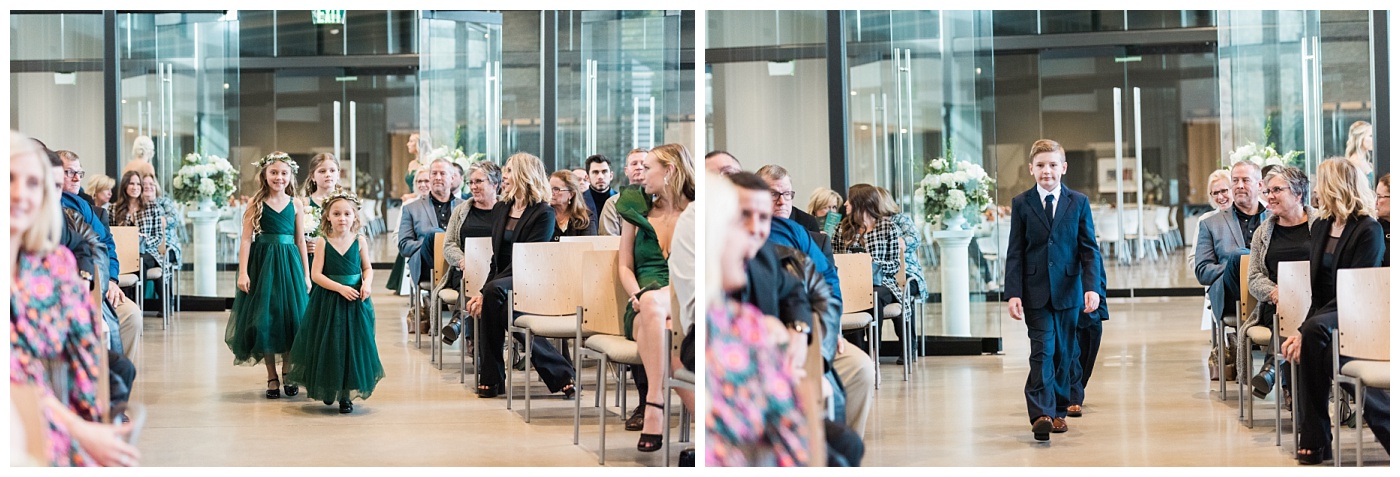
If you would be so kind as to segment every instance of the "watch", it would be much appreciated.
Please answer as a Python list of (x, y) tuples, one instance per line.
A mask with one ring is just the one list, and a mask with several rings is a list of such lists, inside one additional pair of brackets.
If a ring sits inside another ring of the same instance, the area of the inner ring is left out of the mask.
[(789, 324), (788, 323), (788, 328), (794, 331), (802, 333), (811, 333), (811, 328), (806, 322), (795, 321)]

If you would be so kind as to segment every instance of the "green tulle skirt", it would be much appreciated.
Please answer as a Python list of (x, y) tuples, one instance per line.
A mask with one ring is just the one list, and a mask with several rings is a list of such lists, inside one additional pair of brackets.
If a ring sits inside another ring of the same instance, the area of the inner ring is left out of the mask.
[(261, 362), (265, 355), (285, 353), (290, 351), (302, 322), (308, 298), (299, 248), (289, 240), (278, 242), (277, 238), (290, 236), (272, 235), (258, 237), (251, 246), (247, 271), (251, 281), (249, 292), (236, 291), (232, 311), (226, 328), (225, 341), (232, 352), (237, 365), (253, 365)]
[(396, 258), (392, 268), (388, 280), (387, 287), (393, 294), (398, 294), (401, 286), (405, 268), (406, 266), (406, 259), (400, 255), (396, 255)]
[[(309, 398), (328, 404), (337, 401), (349, 402), (353, 399), (367, 399), (377, 384), (385, 375), (375, 343), (375, 319), (371, 300), (349, 301), (339, 294), (318, 286), (313, 286), (303, 325), (292, 347), (289, 362), (288, 381), (306, 388)], [(360, 285), (358, 281), (346, 283), (358, 290)]]

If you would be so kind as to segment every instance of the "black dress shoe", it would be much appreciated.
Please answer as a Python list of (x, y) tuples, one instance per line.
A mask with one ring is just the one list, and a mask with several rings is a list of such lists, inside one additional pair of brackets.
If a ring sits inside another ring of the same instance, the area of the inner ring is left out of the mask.
[(445, 344), (450, 345), (454, 344), (460, 334), (461, 325), (459, 320), (454, 317), (449, 324), (444, 326), (441, 331), (442, 340)]
[(347, 401), (343, 401), (339, 403), (339, 413), (344, 414), (350, 414), (353, 410), (353, 404)]
[(1257, 374), (1251, 378), (1252, 393), (1254, 397), (1261, 399), (1266, 398), (1273, 388), (1275, 376), (1275, 369), (1272, 357), (1268, 357), (1268, 359)]
[(684, 450), (679, 454), (678, 461), (678, 467), (695, 467), (695, 462), (694, 458), (695, 452), (695, 448), (689, 448)]

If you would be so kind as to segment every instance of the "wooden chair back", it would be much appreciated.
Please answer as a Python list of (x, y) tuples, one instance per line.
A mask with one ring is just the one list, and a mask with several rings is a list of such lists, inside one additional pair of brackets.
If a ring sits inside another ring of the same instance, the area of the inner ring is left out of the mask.
[[(34, 384), (18, 384), (11, 381), (10, 400), (16, 411), (15, 416), (19, 422), (12, 422), (11, 426), (21, 423), (25, 440), (25, 449), (17, 449), (11, 448), (12, 452), (21, 450), (25, 452), (27, 458), (31, 460), (30, 465), (41, 466), (49, 465), (47, 458), (51, 448), (48, 425), (45, 420), (41, 405), (42, 393), (38, 385)], [(11, 456), (12, 465), (16, 460), (16, 456)]]
[(1259, 304), (1249, 291), (1248, 271), (1250, 263), (1250, 255), (1246, 254), (1241, 256), (1240, 267), (1240, 300), (1241, 305), (1238, 311), (1241, 323), (1254, 309)]
[(465, 296), (470, 297), (479, 296), (490, 273), (490, 268), (493, 252), (490, 237), (469, 237), (464, 239), (461, 245), (465, 258), (467, 268), (462, 270), (463, 278), (461, 293)]
[(1280, 337), (1288, 337), (1298, 334), (1297, 330), (1305, 318), (1311, 303), (1312, 286), (1310, 280), (1310, 263), (1306, 261), (1292, 261), (1290, 262), (1280, 262), (1278, 266), (1278, 302), (1276, 306), (1279, 321), (1278, 326)]
[[(545, 242), (541, 243), (515, 243), (512, 254), (514, 305), (516, 311), (536, 315), (554, 316), (574, 314), (583, 302), (584, 272), (582, 266), (584, 253), (593, 250), (593, 245), (588, 243)], [(589, 277), (601, 272), (589, 271)]]
[(446, 232), (439, 232), (434, 234), (433, 243), (433, 278), (432, 282), (435, 284), (441, 283), (442, 279), (448, 273), (448, 268), (443, 251), (446, 238)]
[(867, 253), (834, 254), (835, 264), (838, 272), (843, 303), (843, 314), (872, 309), (874, 305), (874, 294), (872, 265), (872, 257)]
[(140, 272), (141, 261), (140, 250), (140, 240), (138, 228), (134, 226), (115, 226), (110, 228), (116, 248), (119, 265), (119, 275), (136, 274)]
[(615, 251), (620, 248), (621, 236), (565, 236), (560, 238), (560, 242), (575, 242), (592, 244), (595, 250), (610, 250)]
[(1365, 360), (1390, 361), (1390, 277), (1389, 266), (1374, 268), (1348, 269), (1337, 270), (1338, 333), (1339, 351), (1341, 355)]
[(822, 388), (824, 366), (821, 352), (822, 326), (813, 326), (811, 330), (811, 339), (807, 346), (806, 360), (804, 364), (805, 375), (799, 382), (797, 392), (804, 405), (804, 412), (807, 421), (809, 461), (807, 465), (813, 467), (826, 467), (825, 428), (823, 424), (827, 413)]
[(592, 287), (583, 294), (584, 315), (583, 320), (583, 331), (598, 334), (623, 336), (623, 314), (628, 301), (626, 294), (621, 285), (618, 275), (618, 252), (614, 250), (590, 250), (583, 253), (581, 268), (591, 274), (587, 277), (577, 277), (581, 279), (586, 278)]

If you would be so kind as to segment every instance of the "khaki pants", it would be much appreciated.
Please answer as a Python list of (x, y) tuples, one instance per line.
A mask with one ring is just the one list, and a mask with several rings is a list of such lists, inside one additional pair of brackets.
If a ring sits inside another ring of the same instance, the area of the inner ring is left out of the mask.
[(844, 386), (846, 395), (846, 421), (848, 426), (863, 438), (867, 420), (873, 401), (875, 378), (875, 369), (873, 361), (862, 349), (848, 342), (844, 346), (844, 352), (838, 352), (832, 363), (832, 367)]
[(139, 308), (132, 300), (125, 300), (122, 304), (117, 306), (114, 310), (118, 320), (119, 333), (125, 355), (134, 364), (138, 362), (141, 340), (144, 330), (143, 318)]

